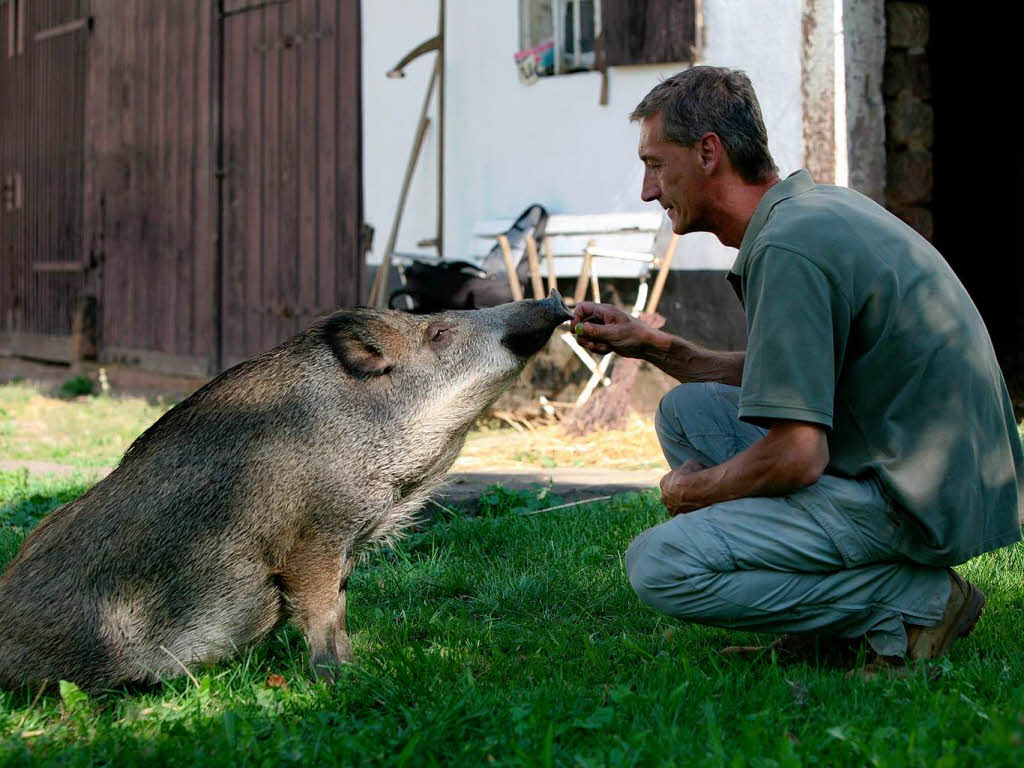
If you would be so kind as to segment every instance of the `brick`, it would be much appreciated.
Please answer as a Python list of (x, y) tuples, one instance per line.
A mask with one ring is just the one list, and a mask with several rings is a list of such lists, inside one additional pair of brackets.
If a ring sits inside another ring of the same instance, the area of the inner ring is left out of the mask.
[(886, 200), (889, 208), (906, 207), (929, 203), (932, 197), (933, 182), (932, 169), (932, 153), (926, 150), (910, 150), (888, 153), (887, 160)]
[(931, 74), (928, 56), (923, 53), (911, 53), (903, 49), (889, 48), (886, 52), (883, 79), (884, 96), (891, 98), (903, 93), (925, 101), (931, 99)]
[(886, 103), (886, 139), (889, 146), (907, 145), (917, 148), (928, 148), (932, 145), (934, 136), (934, 116), (933, 109), (930, 105), (908, 95), (904, 94)]
[(923, 49), (928, 42), (929, 34), (930, 15), (928, 7), (922, 3), (906, 2), (887, 2), (886, 7), (887, 35), (888, 45), (892, 47), (916, 49)]

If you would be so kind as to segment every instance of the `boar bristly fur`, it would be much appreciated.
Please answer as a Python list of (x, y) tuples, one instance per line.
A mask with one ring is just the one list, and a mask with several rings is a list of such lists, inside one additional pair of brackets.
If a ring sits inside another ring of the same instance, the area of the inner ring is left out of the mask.
[(513, 382), (526, 361), (569, 316), (557, 292), (547, 300), (518, 302), (491, 309), (423, 316), (365, 309), (340, 310), (270, 351), (226, 371), (163, 416), (131, 445), (116, 469), (79, 498), (55, 510), (36, 527), (0, 579), (0, 687), (12, 688), (71, 680), (90, 692), (119, 685), (149, 685), (183, 673), (182, 667), (215, 661), (259, 642), (288, 618), (304, 632), (315, 672), (331, 680), (336, 666), (353, 659), (345, 621), (347, 579), (356, 560), (369, 546), (394, 539), (419, 511), (457, 456), (472, 422)]

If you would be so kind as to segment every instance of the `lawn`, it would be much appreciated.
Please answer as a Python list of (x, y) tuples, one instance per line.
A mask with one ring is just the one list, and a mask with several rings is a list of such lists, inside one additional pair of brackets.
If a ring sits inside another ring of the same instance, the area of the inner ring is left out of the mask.
[(25, 381), (0, 385), (0, 458), (8, 460), (43, 461), (83, 468), (101, 468), (115, 465), (130, 443), (174, 403), (160, 398), (126, 397), (74, 397), (63, 395), (58, 387), (53, 391)]
[[(493, 489), (473, 518), (436, 519), (388, 550), (376, 553), (354, 572), (349, 591), (349, 619), (356, 659), (334, 686), (310, 681), (303, 639), (290, 628), (232, 661), (169, 682), (151, 694), (112, 692), (89, 698), (74, 690), (37, 698), (34, 692), (0, 693), (0, 766), (39, 763), (74, 765), (190, 764), (279, 765), (295, 763), (419, 765), (752, 765), (1020, 766), (1024, 761), (1024, 547), (1010, 548), (972, 561), (961, 570), (989, 594), (988, 611), (974, 634), (943, 661), (914, 668), (906, 678), (847, 679), (846, 669), (814, 661), (784, 665), (769, 655), (749, 662), (722, 658), (717, 648), (756, 637), (678, 623), (640, 605), (626, 580), (621, 556), (632, 537), (665, 515), (654, 494), (623, 495), (607, 503), (525, 514), (557, 500)], [(0, 568), (7, 563), (32, 526), (52, 508), (84, 491), (89, 482), (83, 475), (43, 478), (4, 471), (0, 475)]]

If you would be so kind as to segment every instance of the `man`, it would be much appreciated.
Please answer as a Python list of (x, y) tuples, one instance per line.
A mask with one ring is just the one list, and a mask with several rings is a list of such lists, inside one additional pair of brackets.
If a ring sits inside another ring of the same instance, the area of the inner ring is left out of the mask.
[(641, 199), (661, 203), (678, 234), (706, 230), (739, 251), (729, 277), (744, 306), (749, 333), (746, 352), (713, 352), (643, 324), (612, 306), (583, 302), (573, 312), (579, 341), (590, 350), (646, 359), (682, 382), (660, 404), (655, 427), (672, 470), (661, 481), (662, 500), (673, 517), (638, 536), (625, 555), (630, 581), (641, 599), (667, 614), (710, 625), (785, 634), (775, 647), (791, 650), (812, 638), (865, 638), (882, 660), (935, 658), (972, 630), (984, 605), (984, 595), (949, 567), (1022, 538), (1018, 516), (1024, 461), (1009, 398), (984, 324), (963, 287), (937, 251), (908, 226), (854, 190), (816, 184), (804, 169), (780, 181), (751, 82), (741, 71), (696, 66), (657, 85), (630, 116), (640, 124), (639, 156), (645, 167)]

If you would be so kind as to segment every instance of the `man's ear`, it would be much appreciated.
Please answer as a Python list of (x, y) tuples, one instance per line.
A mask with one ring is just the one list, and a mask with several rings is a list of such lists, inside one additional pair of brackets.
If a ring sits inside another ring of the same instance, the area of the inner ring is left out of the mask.
[(364, 380), (388, 374), (394, 366), (393, 362), (382, 350), (373, 332), (376, 324), (371, 317), (362, 314), (339, 314), (329, 319), (324, 325), (324, 338), (347, 373), (356, 379)]
[(697, 144), (698, 159), (707, 176), (713, 175), (720, 166), (724, 151), (724, 147), (719, 136), (713, 132), (707, 132), (698, 139)]

